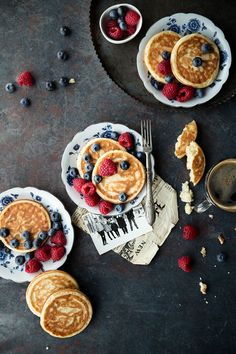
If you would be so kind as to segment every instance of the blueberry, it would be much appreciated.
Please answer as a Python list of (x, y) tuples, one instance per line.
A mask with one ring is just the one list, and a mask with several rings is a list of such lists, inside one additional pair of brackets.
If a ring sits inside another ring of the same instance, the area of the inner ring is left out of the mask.
[(56, 230), (56, 231), (61, 229), (62, 227), (62, 223), (60, 222), (53, 222), (52, 224), (52, 228)]
[(205, 90), (200, 88), (196, 89), (196, 93), (195, 91), (196, 96), (200, 98), (204, 97), (205, 93)]
[(76, 178), (77, 177), (79, 173), (78, 174), (78, 169), (76, 168), (70, 168), (69, 173), (69, 174), (72, 178)]
[(226, 253), (222, 252), (218, 254), (217, 257), (217, 261), (220, 262), (225, 262), (227, 258), (227, 257)]
[(59, 84), (64, 87), (68, 86), (69, 84), (69, 79), (65, 77), (61, 77), (59, 80)]
[(51, 220), (56, 222), (61, 221), (61, 217), (60, 213), (56, 212), (53, 212), (50, 214)]
[(122, 161), (120, 164), (120, 168), (123, 170), (127, 170), (128, 169), (130, 165), (128, 161)]
[(165, 80), (167, 83), (171, 83), (173, 80), (174, 79), (172, 75), (167, 75), (169, 76), (165, 76)]
[(10, 246), (14, 248), (17, 248), (19, 245), (19, 241), (16, 239), (12, 239), (10, 242)]
[(26, 230), (22, 232), (21, 235), (25, 240), (29, 240), (30, 238), (30, 232)]
[(83, 159), (85, 162), (90, 162), (91, 160), (91, 155), (89, 153), (85, 153), (87, 154), (84, 154)]
[(127, 29), (127, 26), (125, 22), (120, 22), (119, 25), (120, 29), (124, 31), (128, 30)]
[(119, 6), (117, 10), (118, 15), (120, 16), (124, 16), (125, 15), (127, 11), (127, 7), (125, 6)]
[(120, 213), (124, 210), (124, 204), (118, 204), (115, 206), (115, 210)]
[(120, 16), (117, 21), (119, 25), (121, 22), (125, 22), (125, 21), (124, 17)]
[(32, 252), (27, 253), (25, 254), (25, 258), (26, 262), (33, 258), (34, 258), (34, 253)]
[(203, 45), (202, 43), (201, 50), (203, 53), (210, 53), (212, 50), (212, 46), (208, 43), (204, 43)]
[(8, 83), (5, 85), (5, 89), (8, 93), (12, 93), (16, 91), (16, 86), (12, 83)]
[(198, 67), (202, 65), (202, 59), (199, 57), (195, 57), (192, 61), (193, 66)]
[(150, 82), (153, 87), (157, 90), (162, 90), (164, 86), (164, 84), (160, 82), (159, 82), (152, 77), (151, 78)]
[(71, 31), (67, 26), (62, 26), (60, 29), (60, 34), (64, 36), (66, 36), (70, 35)]
[(70, 175), (69, 173), (66, 178), (67, 179), (67, 183), (71, 186), (73, 185), (73, 180), (75, 179), (71, 176)]
[(162, 58), (165, 60), (169, 60), (170, 58), (170, 52), (166, 51), (163, 51), (161, 54)]
[(102, 133), (101, 136), (102, 138), (106, 138), (111, 139), (111, 133), (113, 132), (110, 131), (106, 131)]
[(121, 202), (125, 202), (127, 199), (127, 194), (124, 192), (123, 192), (119, 194), (119, 199)]
[(54, 234), (55, 236), (55, 234), (57, 230), (53, 229), (55, 228), (50, 228), (52, 229), (49, 229), (48, 234), (49, 237), (52, 237)]
[(117, 132), (111, 132), (110, 136), (111, 138), (112, 139), (117, 141), (119, 137), (120, 134)]
[(34, 240), (33, 245), (34, 248), (39, 248), (42, 244), (43, 240), (39, 238), (38, 238)]
[(92, 145), (91, 150), (94, 152), (98, 152), (100, 149), (100, 145), (97, 143), (96, 143)]
[(26, 107), (30, 106), (31, 102), (31, 100), (29, 98), (25, 97), (20, 100), (20, 104), (24, 107)]
[(68, 57), (68, 53), (62, 50), (60, 50), (57, 54), (57, 58), (60, 60), (64, 61), (68, 59), (69, 55)]
[(46, 89), (46, 90), (50, 91), (54, 91), (56, 89), (56, 85), (54, 81), (46, 81), (45, 85)]
[(94, 168), (94, 165), (92, 164), (86, 164), (86, 167), (85, 168), (87, 172), (92, 172)]
[(15, 263), (19, 266), (23, 265), (25, 262), (25, 257), (21, 255), (17, 256), (15, 258)]
[(40, 233), (39, 231), (38, 238), (41, 239), (43, 242), (48, 236), (47, 232), (43, 231), (41, 231)]
[(109, 17), (112, 19), (117, 19), (118, 17), (118, 13), (116, 9), (114, 9), (109, 12)]
[(100, 175), (95, 175), (94, 177), (94, 181), (97, 185), (98, 184), (101, 182), (102, 178)]
[(136, 154), (136, 156), (141, 163), (145, 165), (146, 163), (146, 157), (145, 153), (141, 151), (137, 151)]
[(32, 248), (33, 244), (31, 240), (26, 240), (24, 243), (24, 248), (27, 249), (27, 250)]
[(0, 237), (4, 237), (4, 238), (8, 236), (10, 232), (8, 231), (10, 230), (4, 227), (2, 228), (0, 228)]
[(92, 178), (91, 173), (87, 172), (86, 172), (83, 176), (84, 179), (88, 181), (91, 181), (91, 176)]

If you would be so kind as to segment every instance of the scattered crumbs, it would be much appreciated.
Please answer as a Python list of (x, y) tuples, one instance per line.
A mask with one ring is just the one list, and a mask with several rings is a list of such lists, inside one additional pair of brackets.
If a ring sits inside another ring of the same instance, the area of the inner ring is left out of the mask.
[(216, 268), (216, 265), (213, 266)]
[(208, 304), (208, 301), (205, 301), (206, 304)]
[(183, 305), (179, 304), (179, 308), (180, 307)]
[(201, 254), (203, 258), (206, 257), (207, 251), (206, 253), (206, 248), (204, 247), (202, 247), (200, 251)]
[(200, 292), (203, 294), (206, 294), (207, 292), (207, 284), (206, 284), (201, 281), (199, 283), (200, 288)]
[(218, 296), (214, 295), (214, 299), (215, 298)]
[(51, 348), (48, 346), (47, 345), (45, 349), (48, 350)]
[(202, 280), (201, 276), (200, 279), (199, 277), (200, 281)]
[(222, 235), (224, 234), (220, 234), (218, 237), (218, 239), (221, 245), (224, 244), (225, 240), (224, 236)]
[(230, 274), (230, 271), (226, 272), (229, 274)]
[(69, 79), (69, 82), (70, 84), (74, 84), (76, 82), (74, 78), (70, 78), (72, 79)]
[(209, 218), (212, 219), (215, 217), (211, 214), (209, 214)]

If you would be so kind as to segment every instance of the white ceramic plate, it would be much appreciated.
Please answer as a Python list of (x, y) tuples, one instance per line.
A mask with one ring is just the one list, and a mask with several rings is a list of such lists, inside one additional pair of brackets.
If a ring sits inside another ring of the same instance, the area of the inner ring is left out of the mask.
[[(137, 67), (139, 75), (146, 89), (159, 101), (167, 105), (175, 107), (184, 107), (188, 108), (208, 101), (216, 95), (221, 89), (228, 77), (232, 59), (230, 47), (228, 42), (225, 38), (224, 34), (221, 29), (215, 26), (213, 22), (207, 18), (197, 14), (191, 13), (177, 13), (161, 19), (152, 25), (145, 36), (140, 43), (137, 58)], [(214, 41), (219, 48), (220, 52), (220, 68), (219, 73), (215, 81), (206, 89), (205, 96), (201, 98), (196, 97), (186, 102), (180, 102), (173, 100), (168, 100), (162, 93), (162, 92), (155, 89), (150, 82), (151, 77), (146, 67), (143, 59), (144, 57), (144, 51), (150, 37), (164, 30), (171, 30), (176, 32), (183, 36), (192, 33), (200, 33), (208, 37)]]
[[(91, 213), (100, 214), (98, 207), (91, 207), (86, 204), (84, 200), (82, 195), (79, 193), (68, 183), (67, 178), (70, 167), (77, 167), (77, 159), (80, 148), (86, 144), (90, 140), (96, 138), (101, 137), (101, 134), (107, 131), (115, 131), (119, 133), (128, 132), (132, 133), (134, 137), (135, 141), (135, 145), (136, 151), (142, 151), (141, 144), (141, 136), (140, 134), (124, 125), (106, 122), (92, 125), (88, 127), (83, 131), (76, 134), (71, 142), (67, 146), (63, 154), (61, 164), (62, 171), (61, 176), (67, 192), (72, 201), (79, 206), (86, 209)], [(133, 207), (138, 205), (142, 200), (146, 194), (146, 187), (144, 187), (140, 193), (135, 199), (126, 204), (124, 211), (125, 213)], [(114, 215), (118, 215), (119, 213), (115, 209), (109, 213), (109, 216)], [(152, 157), (153, 177), (154, 175), (154, 158)]]
[(15, 257), (22, 254), (21, 253), (12, 251), (6, 253), (4, 249), (0, 249), (0, 277), (11, 280), (15, 282), (19, 283), (27, 281), (31, 281), (34, 277), (43, 271), (58, 269), (60, 267), (65, 263), (66, 259), (72, 248), (74, 239), (74, 231), (71, 223), (71, 219), (69, 213), (65, 209), (62, 203), (54, 196), (48, 192), (31, 187), (21, 188), (17, 187), (8, 190), (0, 194), (0, 211), (2, 211), (6, 205), (16, 200), (23, 199), (28, 199), (36, 201), (40, 203), (47, 209), (49, 213), (55, 211), (61, 214), (63, 229), (65, 235), (67, 240), (67, 243), (65, 247), (66, 251), (64, 256), (58, 261), (54, 262), (50, 260), (46, 262), (42, 262), (43, 269), (36, 273), (29, 274), (24, 271), (24, 265), (18, 267), (15, 262)]

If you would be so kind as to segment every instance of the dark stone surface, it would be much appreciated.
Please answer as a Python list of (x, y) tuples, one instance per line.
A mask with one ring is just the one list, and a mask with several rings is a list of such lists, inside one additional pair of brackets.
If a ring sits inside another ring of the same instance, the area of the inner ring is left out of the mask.
[[(0, 30), (1, 94), (0, 105), (0, 142), (1, 160), (0, 179), (2, 191), (15, 186), (33, 186), (47, 190), (60, 198), (71, 213), (76, 207), (68, 198), (60, 178), (60, 160), (65, 146), (78, 131), (93, 123), (104, 121), (127, 123), (134, 129), (139, 129), (141, 118), (150, 118), (153, 123), (154, 154), (158, 173), (178, 190), (187, 177), (184, 161), (178, 161), (173, 154), (175, 141), (184, 124), (194, 118), (199, 126), (199, 142), (205, 151), (208, 168), (219, 160), (236, 155), (235, 144), (236, 122), (235, 118), (236, 100), (208, 109), (167, 112), (146, 107), (138, 103), (124, 93), (108, 78), (96, 57), (89, 34), (89, 1), (70, 0), (64, 1), (2, 0), (0, 4), (1, 15)], [(67, 340), (60, 340), (49, 336), (41, 330), (38, 319), (28, 310), (25, 300), (25, 291), (27, 284), (17, 284), (1, 278), (0, 319), (0, 353), (40, 354), (46, 352), (46, 345), (49, 353), (102, 354), (118, 353), (141, 354), (223, 353), (232, 354), (236, 352), (235, 330), (236, 326), (236, 264), (235, 215), (226, 213), (214, 208), (202, 215), (185, 216), (180, 204), (180, 221), (149, 267), (133, 266), (112, 252), (99, 256), (88, 236), (77, 230), (73, 249), (63, 269), (67, 270), (78, 279), (81, 289), (90, 297), (94, 307), (94, 317), (89, 327), (79, 335)], [(21, 88), (11, 95), (4, 92), (5, 83), (14, 80), (19, 72), (30, 68), (36, 79), (36, 85), (30, 89)], [(79, 78), (75, 85), (52, 92), (44, 91), (45, 80), (57, 79), (62, 75)], [(202, 232), (196, 241), (190, 242), (182, 240), (180, 227), (187, 222), (197, 224)], [(177, 258), (186, 253), (193, 255), (195, 262), (194, 270), (188, 275), (177, 268)], [(226, 264), (216, 264), (216, 253), (223, 249), (230, 255)], [(209, 284), (209, 291), (206, 297), (200, 294), (198, 284), (200, 276)], [(59, 62), (55, 56), (59, 49), (66, 49), (71, 56), (67, 62)], [(70, 37), (62, 37), (59, 33), (60, 25), (68, 25), (73, 30)], [(19, 100), (26, 95), (32, 99), (32, 105), (27, 109), (20, 107)], [(203, 199), (203, 182), (194, 189), (197, 201)], [(222, 231), (226, 236), (226, 242), (222, 247), (215, 238)], [(207, 247), (208, 255), (203, 260), (199, 252), (202, 246)], [(214, 215), (213, 221), (209, 217), (209, 212)]]

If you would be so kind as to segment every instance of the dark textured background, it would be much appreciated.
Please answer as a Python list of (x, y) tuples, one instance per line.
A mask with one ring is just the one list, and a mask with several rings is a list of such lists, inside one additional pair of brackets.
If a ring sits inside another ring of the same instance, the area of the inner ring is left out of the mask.
[[(65, 146), (78, 131), (93, 123), (104, 121), (127, 123), (134, 129), (139, 129), (141, 118), (151, 118), (153, 123), (154, 152), (157, 172), (168, 182), (179, 190), (182, 182), (188, 178), (184, 161), (177, 160), (173, 155), (174, 143), (184, 124), (195, 118), (199, 126), (199, 142), (205, 151), (208, 168), (219, 160), (236, 155), (235, 143), (236, 123), (235, 117), (236, 103), (234, 99), (223, 105), (208, 109), (177, 110), (171, 113), (139, 104), (120, 90), (106, 75), (94, 52), (89, 31), (89, 0), (59, 0), (49, 1), (25, 0), (0, 0), (0, 71), (1, 75), (0, 106), (0, 144), (1, 158), (0, 179), (2, 191), (15, 186), (33, 186), (47, 190), (60, 198), (71, 213), (76, 207), (68, 198), (60, 178), (60, 160)], [(63, 269), (68, 271), (77, 278), (82, 290), (90, 297), (94, 307), (94, 317), (89, 327), (79, 335), (67, 340), (55, 339), (41, 330), (38, 319), (28, 309), (25, 302), (26, 284), (16, 284), (1, 278), (0, 317), (0, 353), (7, 354), (15, 353), (28, 354), (44, 353), (49, 345), (49, 353), (100, 354), (126, 353), (131, 354), (163, 354), (236, 353), (236, 292), (235, 265), (236, 249), (235, 216), (213, 208), (203, 215), (185, 216), (180, 204), (180, 221), (163, 246), (150, 266), (133, 266), (112, 252), (99, 256), (88, 236), (77, 230), (73, 249)], [(14, 80), (22, 70), (31, 70), (36, 79), (36, 85), (29, 89), (21, 88), (11, 95), (4, 92), (5, 83)], [(62, 75), (78, 78), (76, 85), (48, 93), (44, 88), (46, 79), (57, 79)], [(180, 227), (189, 221), (199, 226), (201, 232), (199, 238), (193, 242), (182, 241)], [(178, 270), (177, 258), (186, 252), (195, 258), (194, 270), (188, 274)], [(198, 286), (200, 276), (210, 285), (206, 304)], [(70, 54), (70, 60), (64, 63), (57, 61), (56, 54), (59, 49), (67, 49)], [(216, 264), (216, 253), (223, 249), (229, 253), (227, 264)], [(68, 25), (74, 31), (70, 37), (64, 39), (58, 32), (62, 24)], [(27, 94), (32, 100), (32, 106), (28, 109), (20, 108), (19, 99)], [(203, 182), (194, 189), (197, 201), (203, 199)], [(221, 247), (216, 238), (222, 231), (228, 240)], [(199, 253), (201, 246), (206, 246), (208, 254), (204, 260)], [(209, 212), (214, 215), (213, 221), (209, 217)], [(194, 10), (196, 1), (192, 1)]]

